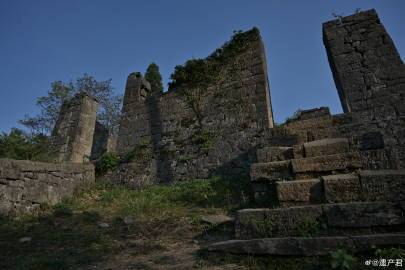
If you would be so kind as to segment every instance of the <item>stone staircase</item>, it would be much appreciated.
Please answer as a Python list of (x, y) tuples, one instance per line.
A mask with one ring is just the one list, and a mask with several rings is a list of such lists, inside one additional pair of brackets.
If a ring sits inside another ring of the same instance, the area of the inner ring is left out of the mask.
[(237, 253), (281, 255), (324, 255), (335, 249), (342, 247), (359, 252), (382, 246), (397, 245), (405, 245), (405, 170), (362, 170), (363, 164), (360, 152), (352, 146), (347, 138), (327, 138), (288, 147), (265, 147), (257, 151), (258, 163), (252, 164), (250, 174), (256, 200), (268, 203), (268, 208), (238, 210), (235, 223), (235, 240), (220, 242), (209, 246), (207, 250)]

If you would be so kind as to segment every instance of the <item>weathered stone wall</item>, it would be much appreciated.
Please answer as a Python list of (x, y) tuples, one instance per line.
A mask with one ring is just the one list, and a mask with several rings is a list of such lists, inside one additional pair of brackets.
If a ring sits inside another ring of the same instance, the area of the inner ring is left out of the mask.
[(398, 53), (392, 40), (381, 23), (375, 10), (369, 10), (336, 20), (323, 23), (323, 37), (329, 61), (342, 105), (344, 112), (359, 112), (365, 117), (385, 119), (390, 116), (398, 117), (405, 116), (405, 67)]
[(249, 49), (233, 59), (237, 70), (224, 65), (226, 81), (208, 87), (207, 92), (200, 98), (199, 115), (186, 97), (176, 90), (165, 93), (151, 93), (149, 83), (139, 74), (131, 74), (128, 78), (124, 102), (123, 114), (118, 141), (118, 152), (122, 155), (130, 154), (131, 158), (116, 171), (107, 177), (136, 187), (155, 182), (193, 178), (205, 178), (213, 174), (245, 172), (251, 163), (255, 161), (255, 150), (264, 146), (291, 146), (326, 138), (349, 138), (352, 149), (359, 149), (364, 169), (388, 169), (405, 168), (404, 99), (404, 66), (391, 39), (380, 22), (375, 11), (371, 10), (325, 23), (323, 27), (325, 44), (331, 68), (345, 113), (338, 115), (331, 115), (327, 107), (303, 111), (298, 118), (278, 127), (273, 127), (273, 123), (267, 76), (267, 69), (262, 40), (251, 43)]
[[(225, 80), (210, 86), (202, 93), (190, 93), (198, 104), (190, 104), (190, 97), (175, 89), (165, 93), (151, 93), (149, 83), (138, 73), (130, 74), (127, 81), (118, 140), (117, 152), (124, 156), (131, 152), (136, 155), (135, 164), (121, 166), (120, 174), (113, 178), (129, 182), (133, 179), (135, 187), (138, 182), (166, 181), (193, 178), (204, 178), (217, 171), (223, 169), (237, 171), (247, 166), (246, 152), (256, 145), (259, 134), (264, 132), (273, 126), (266, 61), (263, 43), (260, 38), (250, 44), (244, 52), (232, 59), (232, 63), (223, 66)], [(128, 177), (126, 175), (134, 173), (139, 164), (143, 164), (139, 169), (141, 175)], [(196, 113), (195, 105), (200, 109)], [(143, 160), (149, 160), (145, 165)]]
[(334, 79), (336, 84), (344, 112), (352, 112), (334, 118), (340, 134), (353, 138), (354, 143), (358, 144), (360, 149), (368, 153), (370, 162), (368, 166), (377, 168), (384, 167), (396, 168), (405, 166), (405, 105), (405, 67), (392, 40), (381, 23), (375, 10), (369, 10), (323, 24), (323, 31), (324, 41)]
[(98, 104), (96, 100), (85, 93), (81, 92), (76, 95), (71, 100), (64, 102), (60, 111), (59, 116), (52, 133), (52, 149), (53, 153), (56, 157), (56, 161), (61, 162), (75, 162), (82, 163), (86, 158), (90, 158), (93, 140)]
[(62, 164), (35, 162), (20, 160), (0, 159), (0, 214), (9, 215), (17, 215), (32, 212), (39, 208), (43, 204), (53, 205), (63, 200), (61, 199), (71, 197), (76, 190), (84, 189), (95, 182), (94, 165), (88, 164), (60, 163)]
[[(370, 169), (394, 169), (405, 168), (405, 119), (399, 118), (388, 118), (384, 121), (380, 120), (371, 120), (363, 117), (362, 113), (346, 113), (334, 115), (330, 114), (328, 109), (326, 107), (304, 111), (302, 116), (284, 125), (283, 128), (287, 130), (289, 134), (298, 136), (293, 144), (301, 144), (307, 142), (328, 138), (349, 138), (350, 142), (351, 148), (360, 151), (362, 158), (363, 168)], [(295, 151), (300, 151), (300, 149), (295, 149)], [(271, 144), (277, 146), (277, 144)]]

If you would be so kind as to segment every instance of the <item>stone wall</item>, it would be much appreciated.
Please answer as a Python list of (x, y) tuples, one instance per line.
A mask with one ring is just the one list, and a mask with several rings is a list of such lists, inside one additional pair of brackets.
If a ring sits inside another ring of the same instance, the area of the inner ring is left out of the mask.
[(361, 112), (363, 117), (367, 117), (385, 119), (390, 116), (405, 116), (405, 73), (405, 67), (392, 40), (379, 19), (375, 10), (371, 10), (323, 23), (323, 38), (329, 61), (344, 112)]
[(63, 200), (61, 199), (71, 197), (75, 191), (85, 188), (95, 182), (94, 166), (90, 164), (84, 164), (60, 163), (62, 164), (35, 162), (20, 160), (0, 159), (0, 214), (9, 215), (17, 215), (32, 212), (38, 209), (42, 204), (53, 205)]
[[(323, 107), (304, 111), (302, 116), (286, 124), (282, 127), (288, 131), (288, 134), (296, 136), (294, 143), (287, 146), (328, 138), (349, 138), (350, 142), (351, 148), (359, 151), (362, 157), (363, 168), (368, 169), (394, 169), (405, 168), (405, 119), (401, 118), (388, 118), (384, 121), (378, 120), (371, 120), (363, 117), (362, 113), (347, 113), (331, 115), (328, 108)], [(277, 144), (270, 144), (276, 146), (281, 146)], [(297, 152), (301, 149), (295, 149)]]
[(324, 107), (304, 111), (296, 118), (281, 126), (274, 127), (269, 92), (266, 61), (263, 44), (260, 38), (249, 44), (248, 49), (233, 58), (232, 64), (223, 66), (226, 80), (209, 86), (204, 94), (195, 93), (193, 97), (198, 97), (200, 102), (197, 108), (191, 104), (189, 98), (176, 89), (165, 93), (152, 93), (148, 82), (137, 72), (128, 77), (118, 141), (118, 152), (123, 156), (128, 156), (127, 163), (121, 165), (118, 170), (109, 174), (106, 178), (136, 187), (161, 181), (179, 180), (193, 178), (205, 178), (215, 174), (229, 174), (247, 172), (251, 163), (255, 161), (256, 149), (265, 146), (292, 146), (326, 138), (348, 138), (352, 148), (360, 151), (363, 169), (390, 169), (405, 168), (405, 117), (404, 66), (390, 38), (379, 20), (375, 10), (369, 10), (323, 24), (324, 41), (332, 71), (345, 114), (331, 115), (328, 108)]
[(379, 19), (375, 10), (370, 10), (324, 23), (323, 28), (324, 42), (332, 72), (336, 84), (343, 109), (347, 114), (334, 117), (340, 134), (352, 138), (354, 142), (358, 144), (361, 150), (369, 153), (370, 162), (369, 166), (377, 168), (381, 167), (400, 168), (405, 168), (405, 105), (405, 67), (392, 40)]
[(257, 135), (274, 126), (271, 107), (265, 52), (261, 39), (259, 35), (246, 49), (221, 68), (224, 73), (224, 80), (210, 85), (202, 92), (191, 92), (186, 96), (176, 88), (164, 93), (151, 93), (149, 83), (138, 73), (129, 74), (127, 81), (117, 146), (118, 151), (122, 156), (131, 155), (136, 156), (132, 165), (126, 164), (121, 166), (119, 175), (112, 177), (121, 181), (134, 182), (135, 187), (139, 182), (167, 181), (194, 178), (205, 178), (221, 169), (239, 171), (247, 165), (246, 152), (255, 146)]
[(85, 160), (90, 158), (93, 141), (93, 135), (95, 126), (98, 103), (96, 100), (85, 93), (82, 92), (75, 95), (71, 100), (64, 102), (61, 108), (57, 122), (52, 133), (52, 151), (56, 157), (56, 161), (61, 162), (77, 162), (81, 163)]

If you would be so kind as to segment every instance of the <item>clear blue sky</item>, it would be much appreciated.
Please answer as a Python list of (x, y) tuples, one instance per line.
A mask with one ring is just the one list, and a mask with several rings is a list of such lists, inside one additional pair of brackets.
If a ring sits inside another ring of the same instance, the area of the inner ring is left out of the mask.
[(37, 97), (46, 94), (52, 81), (58, 80), (67, 81), (88, 72), (99, 80), (111, 79), (116, 92), (123, 93), (127, 75), (134, 71), (144, 72), (148, 64), (153, 61), (159, 65), (166, 85), (175, 65), (180, 64), (193, 57), (205, 57), (231, 37), (233, 30), (247, 30), (256, 25), (260, 30), (266, 46), (272, 102), (276, 121), (281, 122), (298, 108), (311, 108), (325, 105), (330, 107), (333, 113), (341, 113), (341, 108), (330, 71), (322, 41), (321, 23), (333, 19), (331, 13), (349, 15), (357, 8), (365, 9), (375, 8), (402, 55), (405, 55), (404, 15), (405, 1), (401, 0), (356, 0), (273, 1), (267, 0), (215, 0), (129, 1), (73, 0), (66, 1), (44, 0), (0, 0), (0, 131), (8, 131), (25, 113), (34, 114), (39, 111), (34, 102)]

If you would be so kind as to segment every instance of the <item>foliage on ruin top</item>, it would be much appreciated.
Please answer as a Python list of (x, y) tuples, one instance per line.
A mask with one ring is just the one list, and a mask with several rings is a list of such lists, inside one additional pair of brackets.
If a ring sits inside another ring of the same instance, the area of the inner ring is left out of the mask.
[(157, 64), (153, 63), (151, 63), (148, 67), (145, 74), (145, 78), (151, 85), (151, 90), (154, 92), (162, 92), (163, 90), (162, 77), (159, 70), (159, 66)]
[(180, 87), (195, 88), (206, 88), (216, 80), (221, 67), (235, 57), (239, 55), (248, 49), (251, 43), (260, 39), (260, 31), (255, 27), (250, 30), (244, 32), (242, 31), (235, 31), (230, 41), (227, 42), (208, 57), (204, 59), (194, 59), (188, 60), (185, 64), (176, 66), (174, 72), (171, 76), (172, 82), (169, 83), (169, 90), (173, 90)]

